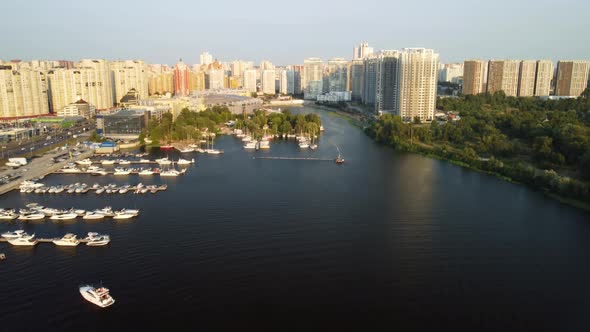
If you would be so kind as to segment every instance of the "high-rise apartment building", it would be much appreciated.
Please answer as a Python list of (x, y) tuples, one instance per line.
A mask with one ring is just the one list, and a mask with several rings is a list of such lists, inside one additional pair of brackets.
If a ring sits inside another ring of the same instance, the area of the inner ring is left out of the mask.
[(174, 69), (174, 91), (175, 95), (180, 96), (186, 96), (190, 93), (189, 86), (189, 80), (190, 70), (189, 66), (180, 60), (175, 66)]
[(275, 88), (276, 75), (275, 70), (262, 70), (261, 75), (261, 82), (262, 92), (265, 94), (273, 95), (276, 93)]
[(415, 48), (405, 48), (400, 53), (399, 85), (398, 104), (398, 115), (404, 119), (410, 121), (415, 118), (419, 118), (422, 121), (431, 121), (434, 117), (434, 111), (436, 106), (437, 84), (439, 54), (435, 53), (433, 49)]
[(359, 59), (363, 59), (368, 56), (374, 53), (373, 48), (369, 47), (368, 43), (364, 42), (366, 43), (362, 43), (358, 46), (353, 48), (353, 60)]
[(295, 94), (295, 72), (292, 70), (288, 70), (286, 71), (287, 83), (287, 91), (286, 93), (291, 95)]
[(537, 62), (533, 60), (524, 60), (520, 62), (519, 70), (518, 91), (518, 97), (527, 97), (534, 96), (535, 84), (536, 75), (537, 67)]
[(49, 113), (47, 78), (43, 71), (29, 68), (22, 68), (18, 70), (13, 70), (11, 65), (2, 65), (0, 68), (0, 118), (6, 118), (29, 117), (40, 115), (44, 115)]
[(464, 69), (464, 63), (454, 63), (450, 64), (439, 64), (439, 71), (438, 82), (447, 82), (458, 83), (460, 78), (463, 77)]
[(376, 105), (377, 97), (377, 92), (379, 76), (380, 57), (376, 54), (372, 54), (364, 59), (363, 74), (363, 80), (362, 103), (369, 105)]
[(262, 60), (260, 64), (260, 69), (261, 71), (268, 70), (274, 70), (275, 68), (275, 67), (270, 61), (266, 60)]
[(248, 69), (244, 71), (243, 76), (243, 89), (250, 92), (257, 92), (257, 71), (254, 69)]
[(143, 61), (135, 60), (128, 60), (126, 61), (121, 61), (111, 62), (111, 69), (113, 73), (113, 79), (115, 91), (115, 101), (118, 103), (121, 98), (127, 94), (131, 89), (135, 89), (139, 94), (140, 99), (148, 96), (148, 89), (147, 66)]
[(463, 78), (462, 93), (465, 95), (475, 95), (486, 92), (487, 63), (487, 62), (479, 60), (466, 60), (464, 63), (464, 69)]
[(278, 90), (280, 94), (288, 94), (289, 77), (288, 72), (290, 72), (283, 68), (277, 71), (277, 75), (279, 84)]
[(206, 88), (209, 89), (223, 89), (225, 86), (224, 82), (226, 81), (224, 79), (225, 75), (224, 70), (220, 68), (221, 69), (209, 69), (209, 70), (206, 76)]
[(208, 52), (204, 52), (200, 54), (200, 64), (206, 66), (214, 62), (213, 56)]
[(363, 60), (359, 59), (354, 59), (350, 67), (350, 87), (352, 96), (352, 100), (361, 100), (362, 95), (364, 72), (364, 64)]
[(487, 92), (491, 94), (502, 90), (507, 96), (517, 96), (518, 90), (518, 85), (520, 62), (515, 60), (490, 60), (488, 67), (488, 71)]
[(581, 95), (583, 91), (587, 88), (590, 68), (590, 61), (573, 61), (559, 61), (557, 67), (556, 88), (554, 93), (558, 96), (570, 96), (577, 97)]
[(536, 74), (535, 85), (535, 89), (534, 96), (549, 96), (551, 91), (551, 82), (554, 76), (554, 66), (552, 61), (548, 60), (537, 60)]
[(304, 60), (304, 78), (305, 82), (304, 95), (304, 99), (312, 100), (316, 100), (319, 95), (323, 93), (323, 61), (319, 58), (309, 58)]
[(341, 58), (333, 58), (328, 61), (328, 85), (328, 92), (342, 92), (347, 91), (348, 63), (345, 59)]
[(379, 112), (383, 112), (398, 113), (399, 105), (400, 81), (400, 74), (401, 64), (399, 51), (385, 51), (380, 54), (380, 61), (378, 67), (378, 74), (376, 94), (376, 110)]
[(163, 95), (167, 93), (174, 93), (174, 76), (173, 72), (163, 72), (161, 73), (154, 73), (150, 74), (150, 77), (148, 83), (148, 91), (149, 95), (153, 95), (157, 94), (159, 95)]

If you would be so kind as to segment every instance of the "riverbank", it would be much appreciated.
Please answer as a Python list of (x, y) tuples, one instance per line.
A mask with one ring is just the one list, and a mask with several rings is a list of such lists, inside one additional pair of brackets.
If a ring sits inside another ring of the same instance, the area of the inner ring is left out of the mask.
[(306, 102), (305, 106), (310, 107), (317, 108), (322, 110), (327, 111), (331, 114), (345, 119), (352, 125), (359, 128), (363, 129), (367, 127), (370, 119), (368, 115), (358, 111), (357, 109), (351, 108), (347, 105), (346, 109), (341, 109), (336, 106), (332, 107), (327, 105), (317, 104), (314, 102)]

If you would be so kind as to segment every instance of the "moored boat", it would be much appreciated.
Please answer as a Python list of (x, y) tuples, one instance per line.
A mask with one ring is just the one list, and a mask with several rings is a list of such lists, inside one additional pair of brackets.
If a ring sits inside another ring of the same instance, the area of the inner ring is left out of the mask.
[(96, 288), (90, 285), (83, 285), (79, 287), (79, 291), (83, 298), (92, 303), (100, 307), (104, 308), (114, 304), (115, 300), (109, 295), (109, 291), (107, 288), (103, 287)]
[(70, 233), (66, 233), (62, 238), (55, 238), (52, 242), (57, 245), (60, 246), (77, 246), (80, 242), (75, 234)]

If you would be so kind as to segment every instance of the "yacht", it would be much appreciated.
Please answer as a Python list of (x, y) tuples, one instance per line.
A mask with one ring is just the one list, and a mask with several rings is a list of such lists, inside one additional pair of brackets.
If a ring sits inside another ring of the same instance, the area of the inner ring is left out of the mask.
[(64, 187), (62, 186), (57, 186), (55, 190), (55, 193), (58, 194), (63, 192), (64, 191)]
[(216, 149), (205, 149), (204, 152), (210, 154), (222, 154), (223, 152), (223, 151)]
[(178, 151), (181, 153), (188, 153), (195, 152), (195, 149), (190, 147), (185, 148)]
[(102, 246), (107, 245), (110, 241), (110, 237), (107, 235), (97, 235), (94, 237), (85, 239), (87, 240), (86, 245), (89, 246)]
[(90, 285), (81, 285), (79, 289), (80, 294), (88, 301), (100, 307), (104, 308), (112, 305), (115, 301), (109, 294), (109, 289), (102, 287), (96, 288)]
[(115, 164), (115, 160), (108, 160), (104, 159), (106, 160), (101, 160), (101, 164), (104, 165), (111, 165)]
[(320, 129), (319, 127), (320, 131), (324, 131), (324, 129), (323, 125), (320, 125)]
[(41, 220), (45, 218), (45, 215), (42, 213), (33, 213), (29, 214), (21, 214), (18, 218), (18, 220), (26, 221), (37, 220)]
[(56, 188), (57, 187), (53, 186), (49, 188), (48, 193), (52, 194), (55, 193), (56, 189)]
[(7, 239), (8, 243), (12, 245), (19, 246), (35, 246), (38, 242), (38, 240), (34, 238), (34, 233), (32, 236), (28, 237), (22, 237), (10, 239)]
[(82, 218), (82, 219), (87, 220), (95, 220), (104, 219), (105, 215), (106, 214), (103, 214), (95, 212), (87, 212)]
[(299, 148), (305, 149), (303, 148), (309, 148), (309, 145), (307, 141), (301, 141), (299, 144)]
[(270, 142), (267, 140), (264, 140), (260, 141), (260, 143), (259, 148), (262, 149), (270, 149)]
[(139, 163), (149, 163), (152, 162), (148, 159), (141, 159), (140, 158)]
[(51, 216), (50, 219), (51, 220), (58, 220), (56, 221), (65, 220), (73, 220), (77, 218), (78, 216), (77, 214), (73, 213), (66, 213), (64, 214), (60, 214)]
[(117, 220), (121, 220), (130, 219), (134, 217), (134, 215), (129, 213), (116, 213), (113, 219)]
[(74, 166), (67, 166), (61, 169), (62, 174), (63, 173), (81, 173), (82, 171), (78, 168)]
[(156, 161), (158, 164), (165, 165), (170, 165), (172, 163), (167, 157), (165, 158), (156, 159)]
[(316, 150), (318, 146), (316, 145), (318, 144), (312, 144), (308, 147), (311, 148), (309, 149)]
[(1, 213), (0, 214), (0, 220), (13, 220), (17, 218), (19, 216), (12, 212), (3, 212)]
[(97, 188), (95, 192), (97, 194), (102, 194), (105, 190), (105, 188), (103, 187), (99, 188)]
[(130, 173), (131, 172), (127, 169), (120, 168), (116, 168), (114, 174), (115, 175), (129, 175)]
[(29, 235), (23, 230), (17, 230), (15, 231), (2, 233), (1, 236), (6, 239), (14, 239), (23, 237), (24, 238), (30, 238), (34, 237), (34, 233), (33, 235)]
[(78, 216), (82, 216), (86, 214), (86, 210), (81, 209), (77, 209), (71, 208), (73, 209), (70, 209), (68, 213), (73, 213), (77, 215)]
[(167, 171), (162, 171), (160, 174), (161, 177), (175, 177), (179, 175), (180, 173), (179, 171), (173, 170), (165, 170)]
[(194, 158), (190, 160), (187, 160), (180, 158), (177, 163), (180, 165), (187, 165), (191, 164), (195, 162)]
[(245, 149), (255, 149), (257, 145), (257, 142), (253, 141), (248, 141), (244, 146)]
[(137, 174), (142, 175), (152, 175), (155, 173), (152, 170), (148, 169), (144, 169), (142, 170)]
[(88, 166), (92, 164), (92, 161), (89, 159), (88, 158), (81, 160), (75, 162), (80, 165), (84, 165)]
[(128, 160), (126, 160), (120, 159), (118, 162), (119, 165), (129, 165), (132, 163)]
[(144, 194), (148, 192), (150, 190), (146, 187), (142, 188), (141, 187), (140, 194)]
[(126, 194), (129, 190), (129, 186), (127, 185), (124, 186), (119, 189), (119, 193), (122, 194)]
[(77, 246), (80, 242), (75, 234), (70, 233), (66, 233), (62, 238), (56, 238), (52, 241), (55, 245), (62, 246)]
[(119, 214), (130, 214), (134, 216), (136, 216), (138, 215), (140, 211), (137, 209), (123, 209), (116, 212), (114, 213)]

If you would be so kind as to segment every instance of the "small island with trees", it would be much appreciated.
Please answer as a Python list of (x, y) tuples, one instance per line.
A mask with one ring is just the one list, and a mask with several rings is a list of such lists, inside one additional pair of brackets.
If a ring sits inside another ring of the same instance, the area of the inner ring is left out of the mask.
[(508, 97), (503, 93), (460, 96), (456, 98), (437, 98), (437, 109), (459, 115), (460, 120), (443, 122), (435, 121), (425, 125), (417, 121), (410, 123), (403, 122), (400, 117), (387, 114), (381, 116), (366, 128), (366, 133), (378, 142), (391, 146), (398, 150), (419, 153), (451, 162), (455, 164), (496, 175), (507, 180), (528, 185), (566, 203), (590, 210), (590, 91), (586, 90), (579, 98), (552, 100), (529, 97)]

